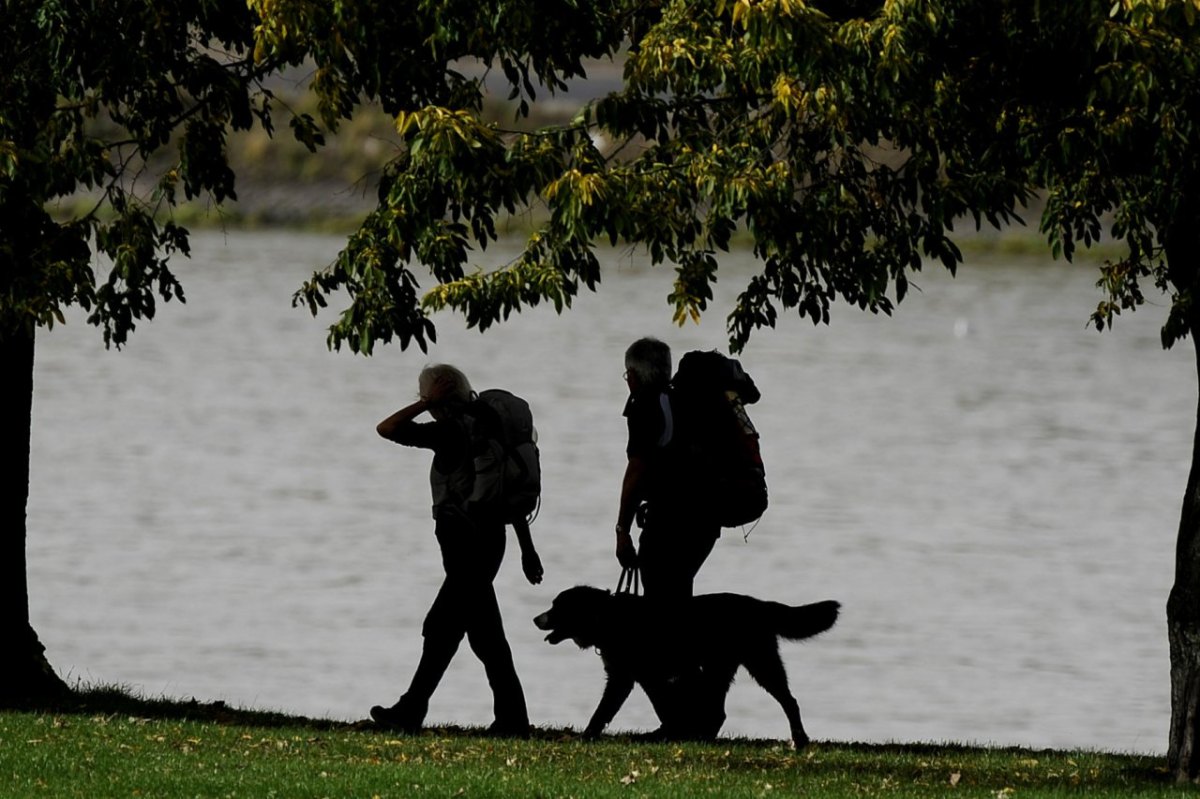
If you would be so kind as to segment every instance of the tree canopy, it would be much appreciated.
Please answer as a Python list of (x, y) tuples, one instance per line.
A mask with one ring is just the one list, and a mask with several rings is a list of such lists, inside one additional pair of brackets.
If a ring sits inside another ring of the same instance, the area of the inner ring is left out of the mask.
[[(638, 245), (675, 270), (669, 298), (679, 322), (707, 311), (722, 252), (736, 239), (749, 241), (762, 265), (727, 316), (733, 349), (788, 311), (825, 323), (836, 299), (884, 314), (905, 297), (910, 273), (930, 261), (957, 268), (954, 225), (1009, 224), (1036, 190), (1045, 201), (1040, 226), (1056, 252), (1068, 256), (1106, 231), (1129, 244), (1129, 255), (1104, 269), (1096, 325), (1141, 302), (1145, 280), (1174, 294), (1175, 309), (1163, 330), (1167, 345), (1185, 333), (1191, 275), (1169, 275), (1162, 248), (1192, 175), (1189, 148), (1195, 111), (1195, 3), (1163, 0), (1058, 5), (1026, 0), (997, 3), (762, 0), (556, 2), (422, 2), (414, 8), (385, 3), (300, 0), (147, 4), (129, 0), (98, 10), (72, 3), (8, 0), (4, 24), (13, 43), (3, 59), (4, 114), (0, 119), (0, 205), (9, 299), (1, 309), (9, 323), (52, 325), (65, 305), (81, 304), (117, 345), (162, 300), (183, 296), (168, 257), (187, 248), (186, 230), (171, 221), (170, 210), (180, 199), (236, 197), (226, 151), (227, 133), (259, 124), (271, 131), (280, 106), (261, 80), (286, 65), (310, 69), (321, 120), (288, 113), (294, 136), (313, 148), (367, 102), (394, 116), (402, 149), (385, 167), (377, 204), (335, 262), (299, 289), (296, 300), (316, 310), (343, 289), (351, 301), (330, 331), (330, 344), (369, 353), (376, 342), (423, 343), (436, 334), (429, 314), (450, 307), (482, 330), (525, 306), (549, 301), (561, 309), (602, 278), (593, 247), (603, 241)], [(518, 111), (606, 57), (624, 63), (623, 89), (585, 106), (571, 122), (529, 132), (482, 117), (485, 80), (464, 66), (483, 64), (507, 84)], [(485, 274), (472, 265), (472, 255), (496, 237), (498, 220), (522, 214), (534, 228), (520, 259)], [(84, 191), (97, 199), (95, 207), (64, 221), (49, 214), (50, 203)], [(97, 279), (92, 252), (105, 253), (116, 267)], [(173, 157), (150, 171), (147, 161), (173, 148)]]
[[(706, 312), (721, 253), (737, 235), (749, 234), (764, 268), (741, 295), (729, 319), (732, 346), (740, 349), (756, 327), (774, 324), (779, 310), (795, 309), (815, 322), (828, 321), (831, 302), (838, 297), (869, 310), (888, 312), (907, 287), (907, 272), (931, 257), (953, 268), (961, 257), (948, 236), (948, 223), (987, 200), (983, 213), (999, 223), (1026, 193), (1023, 181), (978, 158), (978, 140), (945, 146), (925, 109), (912, 113), (928, 99), (909, 76), (928, 68), (917, 43), (933, 40), (946, 23), (933, 11), (919, 15), (903, 4), (889, 4), (881, 15), (838, 18), (800, 2), (617, 4), (603, 10), (622, 27), (595, 27), (603, 36), (574, 56), (623, 58), (625, 88), (582, 109), (570, 124), (529, 132), (504, 129), (477, 116), (482, 84), (470, 84), (467, 101), (455, 107), (434, 103), (397, 108), (397, 129), (407, 146), (386, 171), (378, 206), (331, 267), (313, 278), (298, 295), (316, 310), (329, 292), (346, 288), (353, 302), (331, 330), (331, 344), (369, 352), (374, 341), (421, 341), (433, 332), (427, 313), (449, 307), (464, 313), (469, 324), (483, 329), (525, 306), (548, 300), (563, 309), (583, 286), (594, 289), (601, 278), (595, 242), (634, 243), (676, 270), (670, 298), (679, 322)], [(493, 240), (498, 216), (525, 213), (537, 222), (521, 258), (487, 275), (470, 267), (471, 251)], [(514, 64), (500, 56), (516, 97), (533, 91), (528, 75), (553, 88), (560, 76), (532, 57)], [(507, 41), (514, 3), (498, 3), (479, 12), (498, 27), (486, 41)], [(443, 33), (447, 56), (469, 50), (473, 25)], [(314, 57), (353, 86), (356, 74), (322, 52)], [(421, 293), (416, 267), (427, 267), (437, 283)], [(363, 81), (355, 87), (370, 94), (376, 87)], [(567, 32), (564, 41), (593, 41)]]
[[(736, 236), (748, 237), (762, 266), (727, 317), (732, 349), (787, 310), (826, 323), (835, 299), (885, 314), (907, 293), (908, 273), (933, 260), (953, 270), (962, 258), (951, 238), (955, 224), (1007, 224), (1037, 190), (1045, 196), (1041, 229), (1058, 255), (1095, 242), (1111, 215), (1108, 233), (1129, 243), (1129, 255), (1100, 275), (1105, 294), (1092, 317), (1100, 328), (1140, 301), (1145, 278), (1170, 291), (1162, 248), (1189, 157), (1194, 4), (1170, 2), (1085, 3), (1062, 7), (1038, 2), (806, 3), (790, 0), (595, 4), (585, 18), (567, 1), (537, 13), (547, 26), (534, 39), (564, 43), (554, 57), (520, 50), (531, 30), (526, 3), (495, 2), (416, 34), (429, 48), (418, 53), (374, 31), (388, 49), (364, 54), (358, 42), (359, 19), (314, 18), (326, 37), (306, 51), (305, 3), (263, 3), (289, 23), (259, 30), (259, 50), (295, 60), (299, 51), (317, 61), (316, 89), (327, 94), (329, 113), (351, 114), (355, 97), (378, 97), (395, 116), (404, 151), (387, 166), (377, 206), (336, 261), (297, 293), (315, 311), (332, 291), (347, 290), (352, 302), (330, 332), (330, 344), (368, 353), (376, 341), (422, 342), (435, 332), (428, 313), (452, 307), (481, 330), (525, 306), (549, 300), (562, 309), (582, 287), (594, 289), (601, 277), (593, 246), (600, 241), (636, 244), (676, 270), (669, 299), (680, 322), (708, 310), (721, 253)], [(583, 68), (581, 58), (623, 58), (624, 88), (585, 107), (571, 123), (530, 132), (507, 130), (478, 116), (484, 84), (455, 71), (456, 60), (470, 55), (499, 66), (523, 105), (537, 82), (552, 89)], [(536, 225), (521, 258), (486, 274), (471, 266), (471, 255), (495, 237), (498, 217), (525, 213)], [(1163, 331), (1166, 345), (1183, 335), (1187, 292), (1175, 281), (1176, 310)], [(427, 70), (421, 83), (382, 80), (361, 66), (380, 63), (407, 75)]]
[[(63, 320), (63, 306), (82, 305), (109, 343), (120, 345), (140, 320), (152, 318), (159, 300), (183, 299), (183, 290), (169, 267), (170, 256), (188, 251), (187, 231), (171, 220), (171, 210), (182, 200), (203, 197), (219, 202), (235, 196), (235, 177), (227, 162), (227, 133), (259, 124), (271, 127), (272, 96), (260, 82), (276, 65), (253, 59), (254, 18), (243, 2), (151, 3), (130, 0), (102, 4), (6, 0), (0, 26), (6, 45), (0, 58), (0, 325), (6, 333), (50, 326)], [(317, 136), (310, 120), (296, 119), (293, 126), (315, 146)], [(59, 202), (83, 196), (79, 212), (57, 213)], [(98, 275), (94, 254), (105, 254), (112, 268)]]

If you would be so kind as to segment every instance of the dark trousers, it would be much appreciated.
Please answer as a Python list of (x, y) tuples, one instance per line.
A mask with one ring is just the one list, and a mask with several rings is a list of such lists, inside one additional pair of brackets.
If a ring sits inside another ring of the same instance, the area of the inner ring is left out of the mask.
[(694, 578), (714, 547), (721, 530), (720, 526), (698, 515), (688, 506), (665, 501), (645, 505), (641, 514), (642, 530), (639, 540), (638, 562), (644, 596), (653, 600), (671, 600), (692, 597)]
[(493, 694), (496, 724), (520, 726), (528, 723), (525, 699), (505, 634), (493, 582), (503, 558), (506, 538), (503, 523), (473, 523), (463, 514), (451, 511), (439, 513), (435, 531), (439, 543), (446, 577), (425, 619), (423, 627), (424, 644), (420, 661), (408, 690), (399, 702), (416, 724), (423, 720), (429, 700), (465, 636), (471, 649), (482, 663)]

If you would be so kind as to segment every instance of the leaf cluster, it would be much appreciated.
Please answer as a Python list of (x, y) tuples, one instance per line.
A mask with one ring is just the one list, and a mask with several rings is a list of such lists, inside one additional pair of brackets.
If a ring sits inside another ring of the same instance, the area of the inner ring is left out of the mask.
[[(600, 277), (591, 248), (597, 241), (644, 247), (654, 263), (670, 263), (676, 274), (668, 299), (680, 324), (709, 310), (721, 254), (739, 233), (747, 234), (763, 268), (751, 278), (728, 317), (731, 349), (741, 349), (757, 328), (773, 326), (785, 310), (822, 324), (836, 300), (885, 314), (907, 295), (910, 274), (932, 260), (953, 271), (963, 258), (951, 237), (957, 224), (1004, 226), (1016, 222), (1035, 193), (1044, 202), (1040, 228), (1054, 254), (1067, 257), (1109, 235), (1128, 244), (1128, 257), (1104, 269), (1099, 283), (1106, 295), (1092, 319), (1099, 328), (1144, 300), (1139, 282), (1149, 278), (1176, 300), (1163, 337), (1167, 345), (1189, 330), (1195, 269), (1172, 268), (1166, 241), (1174, 230), (1181, 265), (1197, 252), (1195, 157), (1189, 152), (1196, 106), (1194, 5), (1132, 0), (1114, 6), (1097, 0), (1062, 7), (1030, 0), (985, 5), (961, 0), (840, 4), (786, 0), (668, 0), (649, 7), (596, 6), (603, 31), (619, 26), (625, 38), (624, 87), (584, 108), (572, 123), (529, 134), (483, 126), (475, 114), (480, 94), (444, 92), (397, 116), (409, 149), (390, 168), (391, 184), (363, 237), (301, 293), (316, 308), (315, 287), (347, 289), (352, 305), (331, 330), (331, 344), (399, 337), (421, 341), (431, 330), (426, 311), (454, 308), (480, 329), (544, 298), (563, 309), (582, 285), (593, 289)], [(471, 249), (486, 247), (498, 215), (515, 213), (543, 219), (518, 260), (492, 272), (467, 271)], [(405, 294), (374, 293), (355, 273), (360, 243), (387, 241), (396, 257), (382, 261), (384, 271), (403, 270)], [(413, 310), (416, 265), (428, 268), (434, 282)], [(525, 78), (504, 68), (516, 94)]]
[[(187, 250), (187, 232), (168, 218), (179, 197), (235, 198), (226, 136), (256, 125), (272, 133), (276, 113), (286, 113), (293, 137), (311, 151), (354, 115), (379, 106), (394, 119), (398, 144), (382, 171), (377, 204), (333, 263), (303, 284), (293, 301), (315, 313), (341, 291), (349, 301), (329, 330), (329, 344), (369, 354), (377, 342), (424, 346), (436, 336), (431, 314), (452, 308), (481, 330), (541, 301), (566, 310), (580, 290), (600, 285), (597, 243), (645, 248), (653, 262), (675, 270), (667, 300), (679, 324), (708, 312), (723, 251), (748, 239), (760, 263), (726, 318), (732, 350), (788, 312), (825, 324), (836, 301), (887, 314), (906, 296), (912, 273), (932, 262), (954, 271), (963, 258), (952, 237), (957, 225), (1011, 225), (1035, 193), (1045, 202), (1039, 227), (1056, 256), (1110, 236), (1128, 245), (1128, 255), (1101, 271), (1102, 300), (1092, 319), (1101, 328), (1142, 302), (1145, 280), (1174, 297), (1163, 340), (1166, 345), (1195, 328), (1200, 195), (1193, 141), (1198, 103), (1196, 3), (1159, 0), (976, 3), (965, 0), (681, 0), (530, 3), (526, 0), (422, 0), (404, 5), (367, 0), (273, 0), (92, 4), (6, 0), (0, 30), (14, 46), (0, 55), (0, 261), (0, 312), (5, 327), (53, 325), (65, 304), (81, 303), (116, 345), (162, 301), (184, 298), (168, 259)], [(561, 91), (599, 58), (623, 64), (622, 88), (583, 107), (573, 119), (538, 129), (521, 123), (540, 96)], [(484, 272), (476, 259), (511, 217), (525, 217), (533, 227), (519, 258)], [(317, 104), (313, 114), (286, 107), (263, 83), (277, 71), (309, 69)], [(83, 191), (98, 198), (95, 210), (63, 223), (49, 216), (54, 201)], [(498, 87), (515, 105), (513, 126), (484, 115), (484, 99)], [(92, 253), (103, 252), (113, 267), (97, 278)]]
[[(220, 0), (197, 2), (118, 0), (102, 4), (57, 0), (5, 0), (0, 19), (0, 35), (8, 43), (0, 55), (0, 326), (0, 336), (62, 322), (64, 305), (79, 304), (104, 331), (105, 342), (119, 346), (140, 320), (153, 318), (159, 301), (184, 300), (183, 290), (168, 265), (172, 254), (188, 252), (187, 231), (170, 220), (170, 211), (181, 198), (208, 198), (217, 203), (236, 197), (235, 176), (228, 163), (227, 135), (257, 125), (272, 131), (272, 95), (261, 82), (278, 65), (253, 62), (253, 18), (244, 2)], [(53, 215), (58, 202), (82, 197), (93, 199), (90, 208), (63, 220)], [(297, 135), (317, 144), (311, 129), (302, 121), (295, 126)], [(95, 255), (104, 255), (105, 269), (98, 269)]]
[[(373, 340), (423, 341), (432, 334), (428, 313), (451, 307), (480, 330), (542, 299), (565, 309), (581, 287), (595, 288), (601, 276), (592, 248), (597, 241), (644, 247), (653, 262), (673, 264), (676, 276), (668, 300), (679, 323), (707, 312), (723, 253), (741, 230), (749, 234), (764, 269), (751, 279), (728, 319), (731, 348), (742, 348), (756, 328), (774, 325), (781, 310), (794, 310), (816, 323), (827, 322), (836, 299), (887, 314), (908, 290), (908, 273), (932, 258), (953, 270), (962, 257), (949, 235), (955, 218), (970, 212), (1001, 225), (1029, 192), (1023, 180), (980, 156), (987, 108), (932, 114), (936, 93), (950, 90), (930, 78), (940, 62), (927, 43), (945, 40), (954, 17), (897, 3), (869, 9), (865, 18), (792, 0), (704, 3), (675, 0), (645, 8), (608, 6), (603, 30), (618, 26), (625, 38), (623, 89), (586, 105), (571, 123), (531, 132), (506, 130), (477, 116), (481, 88), (465, 99), (449, 90), (424, 98), (428, 105), (395, 114), (406, 149), (389, 167), (379, 207), (335, 262), (304, 286), (295, 298), (316, 312), (330, 291), (346, 290), (352, 302), (331, 329), (330, 344), (368, 353)], [(542, 220), (515, 262), (487, 273), (468, 269), (471, 252), (494, 239), (496, 219), (515, 213)], [(435, 282), (414, 305), (418, 266), (427, 269)], [(530, 88), (505, 68), (515, 93)]]

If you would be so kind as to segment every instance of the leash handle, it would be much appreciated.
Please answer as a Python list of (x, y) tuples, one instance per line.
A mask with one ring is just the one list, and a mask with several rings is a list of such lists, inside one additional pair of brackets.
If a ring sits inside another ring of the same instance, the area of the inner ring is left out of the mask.
[(617, 594), (625, 593), (630, 595), (637, 596), (641, 594), (640, 581), (640, 570), (636, 567), (624, 568), (619, 578), (616, 591)]

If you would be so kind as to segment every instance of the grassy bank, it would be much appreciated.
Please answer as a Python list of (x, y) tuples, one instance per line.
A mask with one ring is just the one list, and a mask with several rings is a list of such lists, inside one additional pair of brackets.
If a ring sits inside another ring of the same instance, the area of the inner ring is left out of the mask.
[(66, 713), (0, 713), (0, 795), (7, 797), (494, 797), (764, 797), (961, 796), (965, 797), (1120, 796), (1175, 796), (1198, 791), (1171, 783), (1161, 758), (1117, 754), (973, 748), (953, 745), (870, 745), (819, 743), (795, 753), (779, 742), (723, 740), (714, 744), (647, 743), (620, 736), (589, 743), (564, 730), (540, 730), (528, 741), (486, 738), (476, 730), (444, 728), (405, 738), (367, 727), (187, 703), (114, 703), (102, 697)]

